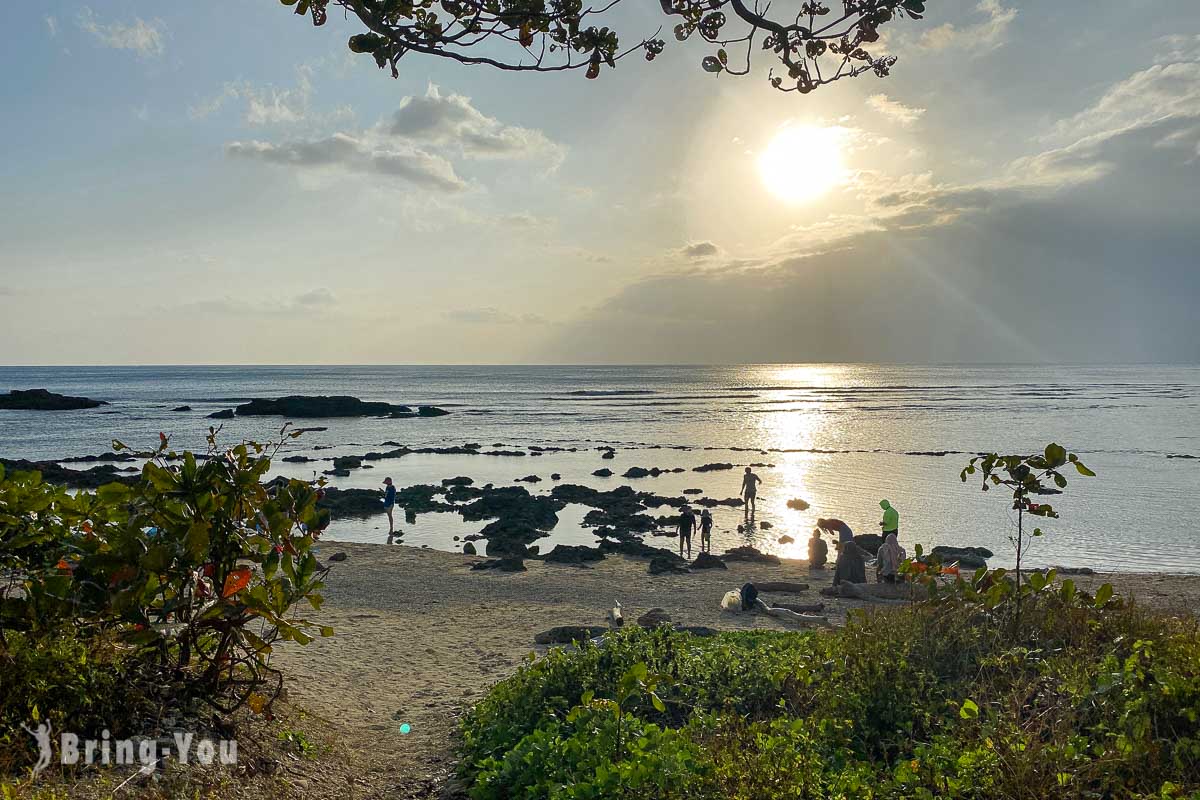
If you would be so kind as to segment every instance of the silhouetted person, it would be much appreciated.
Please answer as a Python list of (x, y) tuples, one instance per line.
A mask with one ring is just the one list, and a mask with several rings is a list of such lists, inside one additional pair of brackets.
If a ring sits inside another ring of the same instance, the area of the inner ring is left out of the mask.
[(810, 568), (824, 568), (827, 562), (828, 547), (821, 534), (820, 529), (814, 529), (813, 534), (808, 546), (809, 564)]
[(688, 507), (684, 507), (681, 512), (679, 524), (679, 546), (680, 556), (684, 557), (684, 546), (686, 541), (687, 559), (690, 560), (691, 556), (691, 546), (692, 534), (696, 525), (696, 518), (694, 512)]
[(762, 482), (760, 477), (753, 473), (750, 467), (747, 465), (743, 479), (741, 493), (745, 502), (747, 515), (756, 509), (756, 497), (758, 484)]
[(833, 518), (819, 518), (816, 523), (819, 530), (831, 533), (837, 537), (837, 542), (839, 545), (853, 539), (853, 532), (848, 524), (839, 519)]
[(700, 518), (701, 546), (701, 552), (707, 553), (711, 551), (711, 535), (713, 524), (713, 519), (710, 510), (706, 508), (702, 512)]
[(396, 501), (396, 490), (391, 477), (386, 477), (383, 482), (385, 489), (385, 494), (383, 500), (384, 509), (389, 522), (389, 528), (388, 533), (389, 537), (393, 535), (394, 529), (393, 511)]
[(840, 546), (833, 579), (833, 586), (837, 587), (842, 583), (866, 583), (865, 560), (866, 553), (851, 539), (843, 543)]

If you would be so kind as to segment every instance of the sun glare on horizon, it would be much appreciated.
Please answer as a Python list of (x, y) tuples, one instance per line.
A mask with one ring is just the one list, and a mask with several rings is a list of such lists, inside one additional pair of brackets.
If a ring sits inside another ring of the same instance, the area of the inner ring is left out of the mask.
[(807, 125), (798, 125), (781, 128), (758, 158), (758, 169), (763, 185), (776, 197), (788, 203), (799, 204), (810, 202), (822, 196), (845, 181), (847, 171), (843, 155), (844, 129), (837, 127), (823, 127)]

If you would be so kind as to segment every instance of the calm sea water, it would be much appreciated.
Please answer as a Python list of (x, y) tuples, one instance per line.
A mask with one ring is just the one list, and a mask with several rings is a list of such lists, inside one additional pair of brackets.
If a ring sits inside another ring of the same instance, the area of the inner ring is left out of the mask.
[[(300, 438), (291, 450), (319, 457), (367, 452), (388, 439), (412, 446), (465, 443), (578, 447), (580, 452), (509, 458), (418, 456), (380, 462), (333, 485), (374, 487), (388, 474), (403, 486), (462, 474), (501, 485), (533, 473), (545, 479), (531, 490), (547, 491), (554, 471), (565, 480), (608, 488), (623, 483), (669, 496), (691, 487), (717, 498), (737, 496), (741, 471), (696, 473), (690, 468), (706, 462), (765, 463), (757, 522), (771, 522), (771, 530), (745, 529), (742, 511), (717, 510), (717, 548), (748, 542), (785, 556), (798, 556), (816, 516), (840, 516), (860, 531), (877, 531), (879, 499), (887, 497), (902, 513), (902, 544), (979, 544), (997, 551), (996, 565), (1007, 561), (1015, 518), (999, 496), (959, 482), (958, 473), (972, 451), (1033, 452), (1053, 440), (1078, 453), (1099, 477), (1074, 479), (1056, 505), (1062, 515), (1034, 545), (1033, 562), (1128, 570), (1200, 572), (1199, 460), (1169, 456), (1200, 456), (1200, 367), (913, 367), (862, 365), (764, 365), (720, 367), (288, 367), (0, 368), (0, 390), (38, 387), (110, 401), (110, 406), (79, 412), (0, 412), (0, 456), (48, 459), (105, 452), (114, 438), (145, 447), (166, 431), (178, 447), (200, 447), (210, 421), (204, 415), (246, 399), (291, 394), (349, 394), (365, 399), (443, 406), (453, 413), (440, 419), (304, 421), (329, 428)], [(454, 550), (457, 537), (482, 528), (451, 514), (429, 514), (402, 526), (407, 543)], [(385, 529), (381, 518), (335, 521), (329, 538), (383, 542)], [(586, 509), (571, 506), (543, 547), (595, 541), (578, 523)], [(226, 421), (224, 439), (267, 438), (283, 420), (256, 418)], [(688, 468), (688, 472), (638, 480), (593, 478), (590, 472), (605, 465), (619, 474), (632, 465)], [(313, 465), (278, 465), (278, 473), (311, 478)], [(616, 460), (600, 461), (599, 445), (618, 447)], [(812, 504), (806, 513), (785, 507), (794, 496)], [(796, 544), (778, 544), (784, 534), (796, 538)], [(194, 412), (171, 412), (186, 403)], [(945, 456), (918, 454), (957, 450)]]

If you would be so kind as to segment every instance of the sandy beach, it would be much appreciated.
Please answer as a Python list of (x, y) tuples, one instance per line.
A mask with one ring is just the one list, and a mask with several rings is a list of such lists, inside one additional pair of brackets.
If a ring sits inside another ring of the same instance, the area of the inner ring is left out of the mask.
[[(779, 565), (730, 563), (728, 570), (704, 570), (689, 574), (650, 576), (645, 560), (615, 555), (585, 567), (526, 561), (527, 572), (509, 573), (471, 571), (478, 558), (412, 547), (327, 542), (322, 545), (323, 556), (345, 551), (347, 558), (330, 573), (320, 620), (335, 627), (335, 637), (277, 650), (277, 663), (287, 674), (288, 706), (305, 710), (318, 733), (334, 746), (338, 757), (299, 763), (282, 781), (300, 796), (321, 796), (421, 798), (455, 796), (453, 737), (458, 717), (496, 682), (513, 673), (527, 655), (547, 650), (533, 643), (535, 634), (555, 626), (573, 624), (604, 625), (607, 610), (619, 600), (628, 624), (653, 606), (665, 609), (676, 623), (730, 630), (756, 628), (787, 629), (790, 624), (764, 615), (723, 613), (718, 606), (723, 593), (748, 581), (789, 581), (810, 583), (809, 591), (791, 595), (771, 594), (769, 600), (796, 603), (826, 602), (825, 614), (835, 623), (844, 621), (847, 611), (870, 603), (822, 598), (818, 591), (832, 579), (830, 570), (810, 570), (803, 561), (785, 561)], [(1085, 589), (1110, 581), (1122, 595), (1167, 613), (1193, 614), (1200, 605), (1200, 576), (1102, 574), (1073, 578)], [(411, 727), (407, 736), (399, 731), (404, 722)]]

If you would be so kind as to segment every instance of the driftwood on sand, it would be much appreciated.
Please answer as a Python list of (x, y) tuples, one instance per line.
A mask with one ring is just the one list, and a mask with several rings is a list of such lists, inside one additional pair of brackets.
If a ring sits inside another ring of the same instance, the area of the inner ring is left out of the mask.
[(797, 613), (822, 613), (825, 609), (825, 605), (822, 601), (817, 603), (806, 604), (775, 603), (773, 607), (785, 609)]
[(756, 610), (776, 618), (792, 623), (811, 626), (832, 627), (832, 623), (824, 616), (800, 613), (781, 607), (771, 607), (761, 600), (756, 600)]
[(789, 593), (798, 593), (806, 591), (810, 588), (809, 584), (783, 581), (764, 581), (754, 583), (755, 588), (760, 592)]
[(908, 602), (914, 599), (919, 599), (923, 592), (912, 584), (906, 583), (889, 584), (885, 583), (855, 583), (843, 582), (839, 586), (822, 588), (820, 592), (823, 596), (862, 600), (885, 604), (900, 604)]

